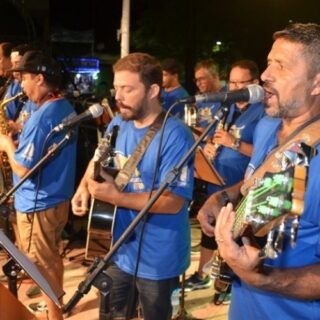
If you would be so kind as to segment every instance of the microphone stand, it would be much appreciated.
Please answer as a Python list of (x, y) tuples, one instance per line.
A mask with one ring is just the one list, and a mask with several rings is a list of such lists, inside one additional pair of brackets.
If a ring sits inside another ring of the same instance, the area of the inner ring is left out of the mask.
[(70, 130), (66, 133), (64, 138), (58, 143), (57, 144), (53, 144), (49, 149), (47, 154), (36, 163), (34, 167), (29, 170), (20, 180), (19, 182), (6, 193), (0, 195), (0, 206), (4, 204), (19, 187), (30, 177), (46, 162), (51, 158), (49, 157), (54, 157), (56, 154), (64, 144), (64, 143), (68, 141), (72, 138), (73, 132), (72, 128), (71, 130)]
[[(227, 102), (222, 105), (214, 116), (211, 122), (192, 146), (185, 154), (180, 161), (167, 175), (164, 181), (149, 200), (146, 205), (137, 215), (120, 237), (113, 245), (108, 253), (101, 259), (97, 259), (92, 266), (85, 280), (80, 283), (76, 291), (64, 307), (64, 313), (70, 312), (85, 294), (87, 294), (90, 290), (92, 285), (96, 286), (100, 291), (100, 287), (102, 286), (104, 290), (103, 296), (99, 296), (102, 298), (105, 296), (109, 297), (109, 292), (112, 285), (112, 279), (103, 273), (112, 257), (119, 248), (131, 234), (134, 229), (168, 186), (172, 183), (188, 160), (193, 154), (195, 150), (218, 121), (222, 119), (228, 111), (230, 106)], [(104, 306), (105, 310), (100, 311), (100, 315), (99, 320), (103, 320), (107, 319), (107, 313), (109, 310), (109, 306)], [(104, 275), (107, 278), (103, 280), (101, 285), (101, 277)]]
[[(4, 205), (19, 187), (30, 177), (46, 162), (51, 158), (55, 156), (56, 154), (65, 143), (71, 139), (74, 131), (71, 129), (66, 133), (64, 138), (58, 143), (51, 146), (45, 156), (39, 160), (39, 162), (23, 176), (17, 184), (13, 187), (6, 193), (0, 195), (0, 208)], [(4, 271), (8, 278), (9, 286), (10, 291), (17, 297), (17, 278), (18, 274), (21, 269), (11, 258), (3, 267)]]

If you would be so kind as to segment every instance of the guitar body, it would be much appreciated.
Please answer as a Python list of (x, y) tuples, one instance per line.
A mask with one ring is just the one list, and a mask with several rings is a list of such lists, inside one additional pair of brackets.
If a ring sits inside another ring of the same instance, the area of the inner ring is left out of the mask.
[(111, 245), (112, 239), (112, 228), (113, 220), (116, 208), (110, 204), (96, 199), (92, 199), (91, 204), (88, 221), (86, 245), (85, 256), (86, 259), (91, 260), (98, 256), (104, 256), (109, 250)]
[[(109, 251), (112, 241), (112, 229), (114, 216), (117, 208), (111, 204), (92, 198), (89, 213), (87, 229), (87, 234), (85, 254), (85, 259), (92, 260), (98, 256), (104, 256)], [(101, 140), (93, 158), (93, 179), (99, 182), (104, 181), (100, 174), (103, 170), (108, 174), (114, 177), (118, 174), (119, 170), (108, 166), (112, 164), (114, 143), (112, 140), (116, 134), (114, 131), (110, 136), (105, 139), (101, 139)]]
[[(113, 222), (116, 210), (116, 206), (103, 201), (98, 200), (93, 198), (91, 202), (88, 219), (87, 234), (85, 256), (86, 259), (91, 260), (98, 256), (104, 256), (109, 250), (111, 245), (112, 239), (112, 230)], [(109, 174), (115, 177), (120, 170), (113, 168), (101, 168), (101, 170), (105, 170)], [(102, 180), (102, 178), (95, 177), (97, 181)]]

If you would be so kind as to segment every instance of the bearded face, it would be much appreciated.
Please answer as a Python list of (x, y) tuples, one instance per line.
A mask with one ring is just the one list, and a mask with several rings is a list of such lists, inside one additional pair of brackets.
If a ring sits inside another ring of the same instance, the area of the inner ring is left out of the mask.
[(311, 96), (311, 89), (313, 80), (308, 77), (308, 67), (306, 59), (303, 53), (303, 48), (301, 44), (296, 43), (280, 38), (275, 41), (271, 50), (268, 56), (268, 65), (265, 71), (262, 73), (261, 78), (264, 82), (266, 112), (270, 117), (292, 118), (304, 112), (304, 107), (307, 108), (309, 100)]
[(143, 84), (140, 79), (138, 74), (127, 71), (119, 71), (115, 73), (114, 79), (115, 97), (117, 106), (121, 114), (123, 119), (127, 121), (132, 120), (140, 120), (145, 118), (148, 113), (149, 107), (148, 109), (149, 102), (148, 91)]

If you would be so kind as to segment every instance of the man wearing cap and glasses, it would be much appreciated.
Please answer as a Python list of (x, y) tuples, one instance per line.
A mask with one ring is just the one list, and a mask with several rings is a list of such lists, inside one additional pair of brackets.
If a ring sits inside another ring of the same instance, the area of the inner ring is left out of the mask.
[[(36, 263), (40, 270), (56, 292), (57, 296), (63, 296), (62, 284), (63, 280), (63, 264), (59, 252), (58, 244), (61, 238), (61, 233), (67, 221), (69, 208), (69, 202), (74, 190), (75, 167), (76, 161), (76, 140), (74, 136), (71, 141), (67, 144), (35, 174), (24, 182), (16, 191), (14, 205), (17, 212), (17, 223), (21, 242), (22, 250), (26, 252), (32, 261)], [(63, 139), (63, 134), (56, 134), (47, 139), (49, 133), (66, 118), (71, 117), (75, 114), (72, 106), (61, 94), (63, 75), (60, 66), (49, 56), (39, 51), (28, 51), (23, 56), (18, 67), (10, 71), (21, 72), (22, 80), (21, 85), (24, 92), (37, 106), (37, 110), (32, 114), (22, 130), (17, 148), (10, 136), (0, 135), (0, 150), (7, 153), (14, 176), (15, 183), (27, 173), (48, 151), (49, 147)], [(44, 296), (48, 309), (48, 318), (52, 320), (63, 319), (61, 310), (53, 303), (49, 297)]]

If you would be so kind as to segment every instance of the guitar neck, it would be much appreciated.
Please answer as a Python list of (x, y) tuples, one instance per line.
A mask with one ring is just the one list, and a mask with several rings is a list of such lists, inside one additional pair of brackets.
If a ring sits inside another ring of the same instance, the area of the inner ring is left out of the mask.
[(237, 207), (235, 220), (232, 231), (234, 240), (243, 235), (249, 226), (254, 235), (259, 236), (263, 236), (276, 226), (280, 224), (285, 218), (289, 218), (293, 216), (299, 216), (303, 211), (303, 198), (305, 190), (305, 185), (307, 173), (306, 167), (299, 166), (278, 173), (266, 175), (258, 187), (250, 189), (246, 197), (243, 198)]
[(98, 181), (100, 176), (100, 162), (98, 161), (94, 161), (93, 164), (93, 180)]

